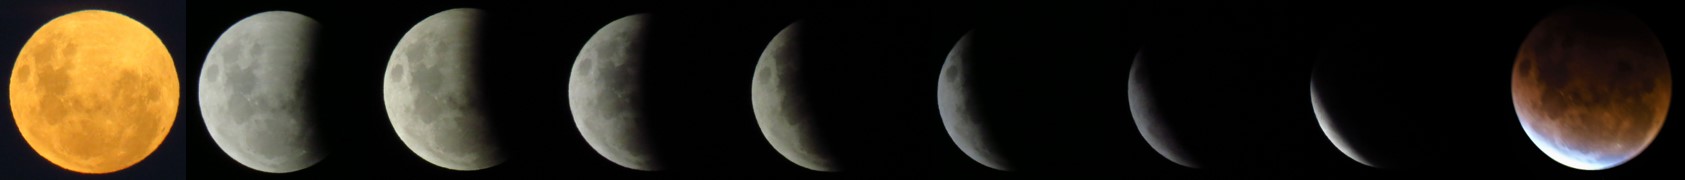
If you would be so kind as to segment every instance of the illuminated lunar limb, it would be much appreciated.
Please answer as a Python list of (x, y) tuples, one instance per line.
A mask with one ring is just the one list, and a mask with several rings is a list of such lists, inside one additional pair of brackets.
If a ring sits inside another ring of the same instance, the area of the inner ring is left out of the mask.
[(646, 14), (637, 14), (621, 18), (604, 26), (586, 42), (572, 66), (567, 92), (569, 105), (577, 127), (588, 144), (598, 153), (615, 164), (632, 169), (648, 171), (660, 170), (662, 165), (649, 138), (642, 103), (644, 96), (640, 79), (643, 73), (644, 47), (650, 15)]
[(808, 95), (800, 81), (801, 67), (802, 39), (802, 23), (798, 22), (788, 26), (773, 37), (757, 62), (756, 68), (751, 87), (751, 102), (757, 122), (763, 134), (774, 149), (792, 163), (811, 170), (823, 172), (837, 172), (841, 170), (829, 146), (821, 138), (811, 108)]

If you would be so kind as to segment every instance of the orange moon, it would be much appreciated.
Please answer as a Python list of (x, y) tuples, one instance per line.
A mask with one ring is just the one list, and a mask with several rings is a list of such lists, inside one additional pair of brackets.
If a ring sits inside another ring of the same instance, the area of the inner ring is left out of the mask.
[(98, 10), (83, 10), (57, 17), (38, 29), (23, 47), (13, 68), (9, 86), (10, 105), (17, 127), (28, 144), (41, 156), (64, 169), (86, 174), (105, 174), (125, 169), (143, 160), (153, 152), (165, 138), (173, 125), (179, 103), (180, 86), (172, 58), (159, 37), (141, 23), (122, 14)]

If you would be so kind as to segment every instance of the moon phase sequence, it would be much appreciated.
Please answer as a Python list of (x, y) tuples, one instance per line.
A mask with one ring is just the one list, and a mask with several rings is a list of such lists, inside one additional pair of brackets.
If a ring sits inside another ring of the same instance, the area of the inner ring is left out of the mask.
[[(1671, 99), (1671, 72), (1659, 39), (1633, 15), (1611, 9), (1573, 9), (1556, 12), (1538, 22), (1522, 42), (1511, 71), (1511, 98), (1522, 132), (1549, 158), (1568, 167), (1584, 170), (1609, 169), (1637, 157), (1658, 135)], [(276, 11), (254, 14), (229, 27), (209, 50), (199, 78), (199, 105), (210, 136), (227, 156), (250, 169), (270, 173), (290, 173), (308, 168), (325, 159), (317, 120), (312, 118), (309, 68), (315, 65), (318, 23), (304, 14)], [(488, 114), (481, 77), (487, 73), (478, 65), (484, 61), (480, 36), (486, 11), (460, 7), (432, 14), (410, 28), (395, 45), (383, 72), (382, 98), (389, 122), (400, 141), (418, 157), (438, 167), (459, 171), (477, 171), (497, 166), (512, 158), (492, 125), (498, 120)], [(38, 153), (64, 168), (87, 173), (110, 173), (132, 164), (145, 156), (97, 154), (90, 144), (64, 145), (62, 140), (65, 123), (92, 117), (70, 116), (79, 113), (130, 119), (135, 126), (76, 125), (112, 129), (141, 129), (129, 134), (97, 136), (136, 152), (151, 152), (170, 127), (147, 124), (170, 124), (176, 104), (171, 101), (174, 74), (155, 69), (174, 70), (172, 66), (125, 62), (132, 59), (169, 59), (167, 52), (140, 58), (121, 57), (124, 63), (94, 62), (60, 63), (60, 55), (45, 52), (78, 45), (37, 39), (70, 38), (38, 33), (20, 55), (11, 86), (12, 107), (21, 131)], [(566, 99), (572, 120), (584, 142), (605, 160), (634, 171), (663, 171), (669, 162), (657, 155), (646, 110), (646, 82), (645, 50), (650, 30), (651, 14), (635, 14), (619, 18), (601, 27), (584, 42), (568, 71)], [(841, 172), (837, 151), (813, 113), (815, 105), (803, 76), (807, 44), (802, 23), (791, 23), (772, 37), (756, 59), (748, 89), (749, 112), (772, 151), (795, 166), (819, 172)], [(972, 33), (965, 33), (948, 51), (940, 67), (933, 67), (937, 88), (935, 113), (943, 124), (942, 129), (962, 154), (987, 168), (1011, 172), (1019, 167), (1006, 159), (981, 113), (986, 105), (974, 99), (976, 75), (966, 66), (973, 60)], [(1138, 51), (1125, 76), (1109, 83), (1127, 86), (1128, 108), (1132, 123), (1150, 148), (1170, 162), (1188, 168), (1223, 167), (1230, 156), (1204, 154), (1201, 138), (1176, 137), (1172, 126), (1193, 123), (1169, 117), (1167, 102), (1161, 85), (1176, 78), (1154, 62), (1181, 60)], [(1372, 157), (1388, 155), (1356, 150), (1339, 131), (1363, 131), (1359, 128), (1331, 128), (1335, 122), (1365, 120), (1328, 120), (1327, 90), (1315, 88), (1321, 81), (1311, 80), (1309, 108), (1335, 149), (1361, 164), (1382, 168)], [(48, 85), (52, 82), (83, 83), (48, 79), (82, 76), (122, 80), (112, 87), (90, 88), (73, 85)], [(113, 98), (116, 105), (134, 106), (131, 112), (72, 112), (90, 109), (85, 101), (112, 101), (99, 98)], [(139, 89), (142, 95), (113, 97), (88, 95), (95, 93), (120, 94), (76, 89)], [(89, 75), (78, 65), (112, 63), (110, 77)], [(42, 100), (47, 98), (74, 99), (69, 105)], [(40, 31), (60, 31), (51, 22)], [(140, 50), (164, 50), (139, 43)]]

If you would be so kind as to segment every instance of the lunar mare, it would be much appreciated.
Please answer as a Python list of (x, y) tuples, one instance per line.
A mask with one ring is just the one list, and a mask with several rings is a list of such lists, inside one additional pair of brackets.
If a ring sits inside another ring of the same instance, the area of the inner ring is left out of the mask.
[(993, 138), (983, 121), (971, 91), (972, 86), (966, 82), (975, 81), (970, 78), (966, 63), (970, 60), (971, 52), (972, 34), (967, 32), (955, 45), (949, 53), (942, 67), (938, 78), (937, 89), (937, 99), (940, 116), (948, 133), (962, 152), (974, 160), (988, 167), (1003, 171), (1011, 169), (1006, 160), (998, 152)]
[(479, 73), (476, 65), (479, 60), (479, 32), (484, 11), (465, 7), (440, 12), (423, 20), (410, 29), (397, 44), (386, 69), (383, 86), (384, 104), (395, 131), (408, 148), (425, 160), (435, 165), (453, 170), (466, 171), (485, 169), (501, 163), (506, 160), (484, 111), (482, 95), (477, 77)]
[(794, 23), (779, 32), (766, 47), (757, 63), (751, 86), (751, 98), (754, 113), (761, 131), (775, 150), (792, 162), (802, 167), (817, 171), (830, 172), (839, 171), (832, 155), (821, 141), (815, 126), (813, 116), (800, 80), (801, 46), (801, 23)]
[(252, 15), (236, 23), (223, 33), (212, 46), (201, 71), (198, 90), (201, 111), (212, 138), (222, 150), (237, 162), (255, 170), (271, 173), (287, 173), (307, 168), (322, 160), (324, 155), (316, 131), (317, 122), (311, 116), (306, 70), (313, 60), (314, 45), (318, 22), (298, 13), (283, 11), (271, 11)]
[(1644, 150), (1655, 138), (1665, 120), (1671, 96), (1671, 74), (1665, 53), (1659, 41), (1643, 22), (1631, 14), (1610, 9), (1570, 8), (1555, 12), (1538, 23), (1523, 42), (1516, 58), (1512, 76), (1512, 95), (1523, 130), (1548, 157), (1568, 167), (1584, 170), (1598, 170), (1610, 168), (1627, 162)]
[(637, 14), (618, 19), (603, 27), (587, 41), (573, 65), (568, 86), (568, 99), (577, 127), (588, 144), (601, 155), (620, 166), (639, 170), (652, 171), (660, 168), (648, 138), (641, 104), (644, 97), (640, 78), (643, 72), (644, 36), (649, 18), (647, 14)]
[(129, 168), (148, 157), (168, 135), (175, 121), (180, 100), (180, 85), (173, 59), (162, 40), (143, 24), (122, 14), (99, 10), (83, 10), (60, 16), (48, 22), (35, 32), (24, 45), (16, 60), (9, 82), (10, 107), (20, 134), (34, 151), (53, 164), (70, 171), (91, 174), (106, 174)]

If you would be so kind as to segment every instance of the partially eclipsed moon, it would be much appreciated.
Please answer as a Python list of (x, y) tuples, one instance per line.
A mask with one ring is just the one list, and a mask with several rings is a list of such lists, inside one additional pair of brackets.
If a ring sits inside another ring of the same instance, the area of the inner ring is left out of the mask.
[(1342, 133), (1342, 129), (1334, 125), (1337, 123), (1330, 114), (1329, 110), (1323, 99), (1324, 94), (1320, 94), (1316, 85), (1319, 81), (1311, 80), (1310, 94), (1313, 111), (1318, 120), (1319, 127), (1336, 147), (1341, 152), (1353, 160), (1365, 165), (1379, 168), (1380, 166), (1367, 158), (1365, 157), (1373, 156), (1359, 150), (1350, 143), (1352, 141), (1346, 138)]
[(1556, 12), (1539, 22), (1525, 39), (1516, 58), (1512, 78), (1513, 100), (1523, 129), (1537, 146), (1550, 158), (1569, 167), (1585, 170), (1598, 170), (1610, 168), (1627, 162), (1644, 150), (1656, 136), (1665, 120), (1671, 96), (1671, 74), (1663, 48), (1653, 33), (1634, 15), (1609, 9), (1572, 8)]
[(1129, 71), (1127, 94), (1130, 111), (1138, 129), (1143, 137), (1154, 150), (1170, 161), (1180, 165), (1192, 168), (1201, 167), (1190, 156), (1185, 146), (1175, 135), (1160, 109), (1158, 99), (1154, 98), (1153, 86), (1152, 67), (1148, 67), (1151, 63), (1145, 62), (1154, 60), (1146, 57), (1148, 50), (1144, 49), (1137, 54)]
[(176, 117), (180, 90), (173, 59), (160, 39), (149, 29), (139, 22), (118, 13), (98, 10), (84, 10), (61, 16), (50, 21), (33, 34), (19, 54), (10, 81), (10, 105), (21, 135), (36, 152), (51, 162), (63, 168), (80, 173), (103, 174), (125, 169), (148, 157), (167, 136)]
[(569, 102), (577, 127), (588, 144), (601, 155), (619, 165), (632, 169), (652, 171), (660, 168), (648, 138), (642, 110), (643, 92), (640, 77), (643, 73), (644, 37), (649, 17), (643, 13), (625, 17), (610, 23), (599, 30), (586, 43), (575, 61), (568, 85)]
[(949, 135), (963, 152), (974, 160), (988, 167), (1003, 171), (1010, 170), (1006, 160), (998, 151), (992, 135), (981, 116), (971, 90), (972, 86), (967, 82), (974, 81), (971, 77), (968, 68), (967, 61), (971, 61), (971, 52), (972, 34), (968, 33), (957, 42), (949, 53), (941, 69), (937, 84), (937, 102), (944, 125)]
[(408, 31), (398, 43), (389, 61), (383, 85), (385, 107), (396, 133), (409, 149), (425, 160), (435, 165), (449, 169), (463, 171), (481, 170), (502, 163), (505, 159), (485, 113), (476, 64), (479, 59), (479, 31), (483, 14), (482, 10), (467, 8), (458, 8), (437, 13), (421, 21)]
[(801, 23), (795, 23), (784, 29), (774, 37), (763, 52), (757, 64), (751, 87), (751, 95), (754, 114), (762, 132), (774, 149), (795, 164), (816, 171), (833, 172), (839, 170), (831, 154), (820, 140), (808, 102), (799, 77), (801, 58)]
[(286, 173), (301, 170), (321, 161), (324, 155), (316, 132), (316, 121), (310, 118), (308, 85), (305, 74), (313, 59), (313, 52), (317, 23), (313, 19), (297, 13), (282, 11), (272, 11), (253, 15), (236, 23), (221, 35), (211, 48), (199, 79), (199, 105), (211, 137), (224, 152), (241, 164), (256, 170), (272, 173)]

